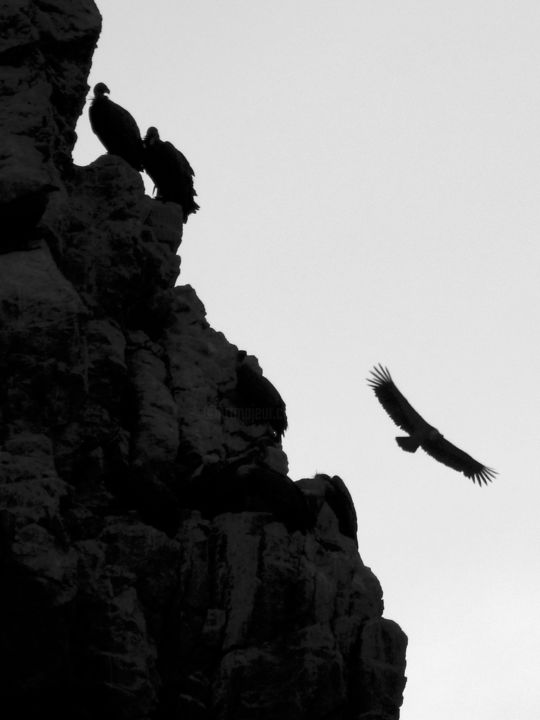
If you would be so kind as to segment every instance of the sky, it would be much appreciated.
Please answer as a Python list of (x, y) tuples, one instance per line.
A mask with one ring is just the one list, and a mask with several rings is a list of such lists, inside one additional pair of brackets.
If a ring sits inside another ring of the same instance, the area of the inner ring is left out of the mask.
[[(152, 124), (184, 153), (195, 170), (200, 211), (185, 225), (180, 283), (193, 285), (206, 307), (209, 322), (235, 344), (253, 354), (286, 401), (289, 425), (284, 441), (293, 480), (323, 472), (342, 476), (352, 494), (358, 515), (360, 554), (382, 582), (387, 617), (397, 621), (409, 637), (407, 677), (401, 720), (503, 720), (537, 716), (540, 699), (540, 556), (539, 503), (540, 394), (538, 325), (540, 250), (540, 3), (527, 1), (339, 0), (97, 0), (105, 23), (88, 83), (107, 82), (112, 98), (135, 116), (143, 133)], [(405, 454), (393, 440), (400, 433), (365, 382), (372, 367), (378, 362), (388, 366), (397, 385), (420, 413), (450, 440), (499, 473), (492, 485), (482, 488), (421, 452)], [(90, 129), (86, 109), (77, 127), (76, 163), (86, 165), (104, 151)]]

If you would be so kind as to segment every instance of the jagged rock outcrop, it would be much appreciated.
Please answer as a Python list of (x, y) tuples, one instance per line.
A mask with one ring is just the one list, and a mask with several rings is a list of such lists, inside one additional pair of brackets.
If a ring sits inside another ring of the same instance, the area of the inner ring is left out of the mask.
[[(0, 236), (0, 650), (5, 661), (0, 691), (3, 707), (16, 707), (19, 718), (52, 712), (56, 718), (199, 719), (391, 720), (398, 717), (404, 683), (406, 637), (395, 623), (383, 618), (382, 588), (357, 554), (355, 508), (341, 479), (323, 474), (294, 484), (287, 476), (287, 459), (271, 425), (253, 422), (236, 389), (238, 348), (208, 325), (202, 304), (190, 286), (176, 287), (183, 217), (181, 207), (146, 197), (140, 175), (120, 158), (104, 155), (86, 168), (71, 164), (75, 122), (83, 106), (90, 60), (100, 29), (100, 15), (91, 0), (4, 0), (0, 5), (3, 21), (0, 49), (6, 79), (0, 112), (0, 205), (19, 199), (23, 210), (13, 210), (9, 237)], [(53, 184), (44, 213), (25, 225), (22, 219), (27, 192)]]

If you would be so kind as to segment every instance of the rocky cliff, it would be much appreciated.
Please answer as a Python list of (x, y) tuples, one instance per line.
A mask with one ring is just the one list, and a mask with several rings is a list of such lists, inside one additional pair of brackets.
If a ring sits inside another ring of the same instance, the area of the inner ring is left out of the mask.
[(0, 181), (0, 627), (2, 708), (15, 707), (13, 717), (33, 717), (50, 711), (56, 718), (199, 719), (389, 720), (398, 717), (404, 683), (406, 637), (395, 623), (384, 619), (381, 586), (357, 553), (355, 511), (342, 480), (322, 474), (294, 483), (287, 475), (287, 460), (275, 431), (238, 387), (237, 348), (205, 321), (204, 307), (190, 286), (175, 286), (181, 263), (176, 253), (182, 239), (182, 208), (146, 197), (140, 175), (120, 158), (105, 154), (87, 167), (73, 166), (74, 127), (87, 95), (87, 76), (102, 21), (93, 0), (0, 0), (1, 34)]

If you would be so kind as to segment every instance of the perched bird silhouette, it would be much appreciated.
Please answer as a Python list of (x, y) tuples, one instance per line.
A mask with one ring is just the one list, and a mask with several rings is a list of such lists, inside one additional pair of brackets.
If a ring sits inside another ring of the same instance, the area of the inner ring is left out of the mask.
[(236, 389), (239, 396), (239, 404), (252, 412), (247, 413), (254, 424), (269, 424), (276, 434), (278, 440), (280, 440), (288, 426), (286, 411), (286, 406), (278, 391), (273, 384), (252, 366), (247, 358), (247, 352), (238, 350), (236, 371), (237, 375), (237, 384)]
[(144, 167), (147, 173), (153, 181), (157, 190), (157, 199), (178, 203), (182, 206), (185, 222), (190, 214), (195, 212), (200, 208), (194, 199), (197, 194), (193, 184), (194, 172), (185, 156), (170, 142), (161, 140), (158, 131), (155, 127), (149, 127), (144, 140)]
[(205, 517), (212, 517), (225, 512), (270, 512), (292, 531), (299, 529), (303, 532), (315, 524), (307, 499), (300, 486), (287, 476), (267, 466), (260, 458), (244, 456), (203, 467), (200, 473), (184, 486), (185, 490), (184, 505), (200, 510)]
[(94, 86), (94, 96), (89, 109), (89, 118), (92, 129), (109, 153), (122, 157), (135, 169), (139, 171), (143, 171), (143, 158), (144, 148), (139, 128), (134, 118), (127, 110), (110, 100), (108, 96), (110, 90), (105, 84), (100, 82)]
[(304, 478), (295, 482), (305, 495), (315, 521), (324, 503), (328, 505), (337, 519), (340, 533), (351, 538), (357, 543), (357, 532), (358, 528), (356, 512), (352, 498), (343, 480), (338, 476), (331, 476), (324, 474), (318, 473), (312, 478)]
[(410, 404), (394, 383), (388, 369), (379, 364), (371, 371), (372, 377), (368, 379), (368, 383), (373, 389), (382, 406), (395, 423), (404, 430), (409, 433), (409, 437), (396, 437), (397, 444), (406, 452), (415, 452), (419, 446), (427, 453), (440, 462), (458, 471), (479, 484), (491, 482), (497, 473), (474, 459), (469, 455), (446, 440), (440, 432), (428, 423), (424, 419)]

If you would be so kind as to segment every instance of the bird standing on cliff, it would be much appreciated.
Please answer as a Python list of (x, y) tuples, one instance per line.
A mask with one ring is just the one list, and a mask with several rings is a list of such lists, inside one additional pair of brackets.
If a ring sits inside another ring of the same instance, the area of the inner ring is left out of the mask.
[(143, 171), (143, 158), (144, 148), (139, 128), (134, 118), (127, 110), (110, 100), (108, 96), (110, 90), (105, 84), (100, 82), (94, 88), (94, 96), (89, 109), (89, 118), (92, 129), (109, 153), (122, 157), (136, 170)]
[(149, 127), (144, 140), (144, 167), (147, 173), (153, 181), (157, 190), (157, 199), (178, 203), (182, 206), (185, 222), (190, 214), (196, 212), (200, 207), (195, 201), (196, 192), (193, 184), (194, 172), (185, 156), (170, 142), (161, 140), (158, 131), (155, 127)]
[(440, 462), (460, 472), (480, 485), (485, 484), (493, 479), (497, 473), (493, 470), (480, 463), (445, 439), (441, 433), (423, 419), (420, 415), (410, 404), (395, 385), (387, 368), (380, 365), (371, 370), (372, 377), (368, 379), (368, 383), (373, 389), (382, 406), (395, 423), (404, 430), (409, 433), (409, 437), (396, 437), (396, 441), (403, 450), (414, 453), (419, 447)]
[(245, 419), (256, 424), (269, 424), (276, 434), (278, 440), (280, 440), (288, 426), (285, 404), (278, 391), (273, 384), (252, 366), (247, 358), (247, 352), (238, 350), (236, 367), (237, 379), (237, 390), (241, 407), (247, 410)]

